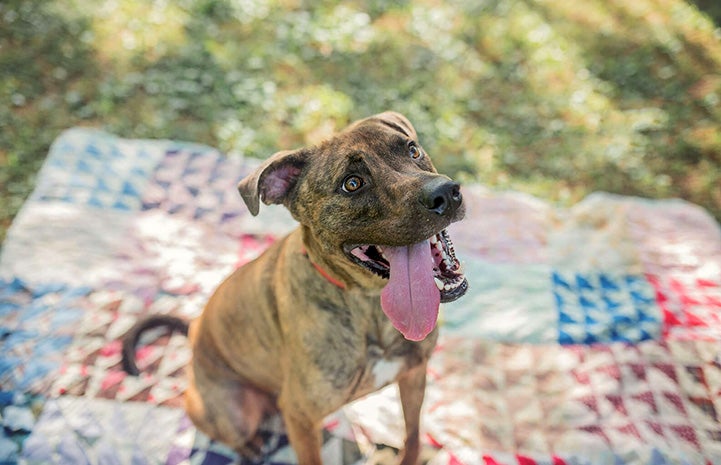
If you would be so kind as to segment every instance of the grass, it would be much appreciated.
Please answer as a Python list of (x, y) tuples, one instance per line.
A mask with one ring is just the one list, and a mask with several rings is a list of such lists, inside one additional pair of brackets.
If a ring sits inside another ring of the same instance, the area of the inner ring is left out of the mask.
[(122, 136), (183, 139), (213, 145), (228, 153), (265, 157), (280, 149), (314, 143), (356, 118), (391, 108), (402, 112), (411, 118), (440, 170), (469, 182), (475, 180), (500, 189), (518, 189), (566, 206), (597, 190), (652, 197), (681, 197), (702, 205), (721, 219), (721, 9), (712, 0), (581, 0), (459, 0), (310, 2), (301, 0), (5, 0), (0, 5), (0, 134), (0, 238), (28, 194), (51, 141), (64, 129), (76, 125), (95, 125)]

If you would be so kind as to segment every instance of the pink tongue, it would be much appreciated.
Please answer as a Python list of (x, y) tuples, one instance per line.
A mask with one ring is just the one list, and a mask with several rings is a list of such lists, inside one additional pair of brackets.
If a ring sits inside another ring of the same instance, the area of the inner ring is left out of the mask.
[(394, 326), (409, 340), (418, 341), (422, 340), (434, 329), (437, 320), (440, 301), (440, 293), (434, 281), (433, 271), (434, 263), (429, 242), (425, 241), (411, 246), (397, 247), (383, 247), (383, 253), (390, 263), (390, 280), (381, 293), (381, 304), (384, 311)]

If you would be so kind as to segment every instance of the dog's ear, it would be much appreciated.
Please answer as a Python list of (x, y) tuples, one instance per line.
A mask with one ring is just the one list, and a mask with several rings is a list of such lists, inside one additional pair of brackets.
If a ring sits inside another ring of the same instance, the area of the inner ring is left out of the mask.
[(380, 120), (386, 125), (392, 127), (398, 131), (413, 139), (417, 139), (417, 134), (414, 127), (406, 117), (398, 112), (391, 111), (387, 111), (373, 116), (372, 118)]
[(282, 151), (276, 153), (264, 162), (253, 173), (242, 179), (238, 185), (238, 189), (252, 216), (258, 215), (260, 199), (266, 204), (280, 204), (284, 202), (288, 194), (295, 185), (305, 165), (308, 153), (305, 149), (291, 151)]

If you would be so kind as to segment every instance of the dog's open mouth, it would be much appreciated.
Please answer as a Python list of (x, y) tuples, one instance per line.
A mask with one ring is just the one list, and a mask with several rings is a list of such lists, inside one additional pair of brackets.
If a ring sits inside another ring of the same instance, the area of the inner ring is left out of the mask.
[(398, 330), (407, 338), (413, 340), (420, 340), (426, 337), (435, 326), (440, 302), (451, 302), (465, 294), (468, 284), (455, 253), (454, 247), (446, 230), (443, 230), (424, 242), (401, 247), (393, 246), (363, 245), (348, 247), (346, 252), (353, 261), (380, 276), (389, 280), (381, 295), (381, 303), (384, 311)]
[[(428, 240), (429, 246), (434, 263), (432, 270), (435, 284), (441, 294), (441, 302), (451, 302), (463, 296), (467, 289), (468, 283), (461, 270), (461, 265), (456, 256), (452, 242), (446, 230), (443, 230)], [(376, 245), (360, 245), (351, 249), (349, 253), (353, 260), (381, 277), (388, 279), (390, 275), (390, 262), (383, 252), (385, 247)]]

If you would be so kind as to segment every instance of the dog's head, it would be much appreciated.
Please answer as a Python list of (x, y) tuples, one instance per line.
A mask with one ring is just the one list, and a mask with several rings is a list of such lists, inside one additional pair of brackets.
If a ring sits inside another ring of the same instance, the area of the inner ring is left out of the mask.
[(332, 138), (315, 147), (276, 153), (239, 184), (239, 190), (252, 215), (258, 214), (260, 200), (267, 204), (283, 204), (302, 225), (307, 249), (313, 260), (329, 270), (349, 286), (380, 289), (383, 309), (395, 326), (409, 339), (421, 340), (435, 327), (439, 303), (453, 301), (466, 293), (467, 283), (445, 227), (463, 217), (464, 211), (460, 186), (444, 175), (438, 174), (429, 157), (420, 145), (415, 129), (402, 114), (386, 112), (356, 122)]

